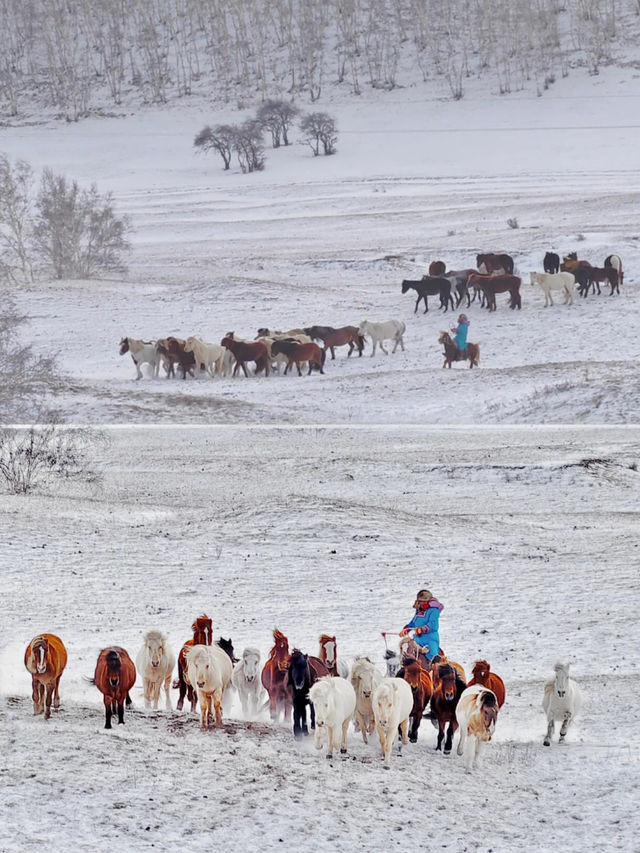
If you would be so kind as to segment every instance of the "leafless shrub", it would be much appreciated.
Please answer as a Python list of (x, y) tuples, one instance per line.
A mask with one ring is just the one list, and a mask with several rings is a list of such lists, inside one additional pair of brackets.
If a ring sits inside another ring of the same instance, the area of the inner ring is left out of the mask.
[(94, 484), (100, 481), (102, 475), (97, 465), (96, 454), (98, 445), (107, 443), (106, 433), (90, 428), (62, 428), (53, 422), (39, 426), (33, 426), (28, 429), (6, 428), (0, 431), (0, 475), (9, 491), (18, 494), (25, 494), (55, 478), (60, 478)]
[(516, 217), (512, 217), (508, 219), (507, 220), (507, 225), (512, 229), (518, 229), (519, 225), (518, 221)]
[(205, 152), (212, 149), (218, 152), (223, 160), (224, 166), (224, 170), (228, 170), (230, 167), (236, 130), (232, 125), (217, 125), (212, 128), (207, 125), (196, 136), (194, 142), (194, 146)]
[(249, 119), (236, 128), (233, 141), (233, 148), (237, 155), (240, 167), (243, 173), (263, 170), (265, 162), (263, 132), (261, 124), (257, 120)]
[(300, 123), (300, 129), (303, 134), (303, 141), (310, 146), (315, 156), (318, 156), (320, 152), (320, 147), (322, 144), (324, 154), (329, 155), (334, 154), (336, 150), (335, 145), (337, 138), (337, 130), (335, 121), (331, 116), (324, 112), (315, 112), (307, 114), (303, 117)]

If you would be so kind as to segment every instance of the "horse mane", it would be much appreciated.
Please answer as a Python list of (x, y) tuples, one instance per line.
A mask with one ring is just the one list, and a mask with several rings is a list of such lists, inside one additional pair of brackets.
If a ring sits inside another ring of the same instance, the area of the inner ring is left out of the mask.
[(490, 672), (491, 670), (490, 664), (485, 660), (477, 660), (474, 664), (472, 671), (475, 675), (476, 670), (484, 669)]
[(192, 625), (192, 631), (195, 632), (198, 630), (210, 626), (211, 620), (206, 613), (204, 613), (196, 619)]
[(327, 642), (336, 642), (336, 637), (324, 633), (320, 635), (319, 640), (319, 644), (323, 644)]
[(275, 642), (281, 641), (285, 641), (288, 645), (288, 639), (279, 629), (275, 628), (273, 631), (273, 637)]

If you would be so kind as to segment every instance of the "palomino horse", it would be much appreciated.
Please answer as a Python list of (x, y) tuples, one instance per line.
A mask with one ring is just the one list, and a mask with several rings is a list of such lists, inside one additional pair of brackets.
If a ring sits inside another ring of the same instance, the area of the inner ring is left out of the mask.
[(441, 331), (438, 341), (444, 348), (444, 357), (443, 368), (447, 367), (451, 368), (452, 362), (461, 360), (470, 362), (470, 368), (479, 365), (480, 351), (479, 344), (468, 342), (465, 349), (460, 351), (448, 332), (446, 331)]
[(355, 326), (346, 326), (338, 328), (314, 325), (314, 326), (304, 328), (304, 333), (308, 335), (313, 339), (323, 341), (325, 353), (328, 348), (331, 352), (331, 358), (335, 360), (335, 347), (349, 345), (348, 357), (352, 355), (353, 350), (357, 348), (359, 356), (362, 356), (362, 352), (364, 347), (364, 339)]
[(548, 682), (545, 686), (544, 695), (542, 704), (548, 720), (548, 728), (544, 741), (544, 745), (549, 746), (554, 732), (555, 720), (562, 721), (559, 740), (561, 743), (566, 736), (567, 728), (581, 708), (582, 702), (582, 694), (577, 682), (569, 676), (570, 664), (556, 663), (554, 668), (556, 674), (554, 680)]
[(479, 289), (484, 295), (486, 302), (486, 306), (491, 311), (496, 311), (496, 294), (501, 293), (508, 292), (510, 296), (510, 300), (509, 307), (512, 309), (521, 308), (521, 302), (520, 291), (521, 281), (520, 277), (509, 274), (499, 275), (483, 275), (479, 274), (469, 276), (468, 284)]
[(103, 693), (106, 717), (105, 728), (111, 729), (111, 716), (117, 713), (119, 724), (124, 724), (124, 706), (130, 707), (132, 703), (129, 692), (135, 683), (136, 677), (136, 670), (133, 662), (126, 651), (120, 647), (110, 647), (103, 649), (99, 654), (92, 683)]
[(315, 716), (313, 704), (309, 701), (309, 690), (318, 679), (329, 674), (327, 666), (318, 658), (312, 657), (294, 648), (290, 657), (287, 682), (292, 695), (293, 709), (293, 728), (294, 736), (298, 738), (308, 734), (306, 707), (310, 705), (311, 729), (315, 728)]
[(215, 373), (220, 373), (225, 353), (225, 348), (216, 344), (204, 342), (199, 338), (195, 336), (191, 336), (187, 338), (184, 349), (186, 353), (192, 352), (196, 361), (197, 371), (206, 372), (213, 377)]
[(339, 676), (343, 678), (348, 678), (348, 667), (343, 661), (338, 659), (337, 654), (337, 643), (335, 635), (322, 634), (319, 638), (319, 654), (320, 660), (324, 663), (328, 670), (328, 674), (332, 676)]
[(160, 361), (160, 355), (157, 351), (155, 341), (145, 341), (128, 337), (123, 337), (120, 342), (120, 348), (119, 353), (121, 356), (129, 352), (136, 367), (137, 374), (136, 379), (140, 380), (143, 376), (140, 366), (145, 363), (150, 364), (152, 369), (152, 376), (157, 378)]
[(404, 295), (411, 289), (415, 290), (418, 295), (413, 313), (417, 313), (419, 302), (424, 299), (425, 307), (425, 313), (428, 313), (428, 295), (434, 296), (438, 295), (440, 299), (440, 307), (447, 311), (450, 303), (453, 310), (454, 302), (451, 292), (451, 282), (448, 278), (440, 277), (425, 276), (420, 280), (403, 280), (401, 286), (401, 291)]
[(231, 680), (233, 666), (228, 652), (216, 645), (207, 645), (197, 644), (188, 648), (186, 652), (186, 661), (189, 680), (197, 690), (200, 701), (201, 729), (206, 730), (214, 714), (216, 726), (222, 725), (222, 705), (227, 687)]
[[(401, 678), (387, 677), (382, 679), (373, 694), (372, 703), (376, 728), (380, 744), (385, 769), (389, 769), (392, 750), (399, 730), (401, 737), (401, 742), (406, 744), (410, 717), (413, 706), (413, 696), (409, 684)], [(401, 751), (401, 743), (398, 750)]]
[(33, 638), (27, 647), (24, 658), (25, 666), (32, 676), (32, 694), (35, 716), (44, 712), (45, 720), (50, 718), (52, 699), (54, 708), (58, 709), (60, 705), (59, 690), (59, 681), (67, 662), (67, 653), (64, 645), (60, 638), (53, 634), (45, 633)]
[(514, 270), (514, 262), (512, 257), (506, 253), (481, 253), (476, 256), (476, 264), (479, 272), (482, 273), (483, 269), (487, 275), (502, 273), (512, 275)]
[(221, 345), (230, 351), (236, 359), (236, 363), (232, 373), (234, 377), (241, 366), (246, 378), (249, 376), (246, 366), (246, 362), (255, 362), (256, 366), (256, 373), (264, 369), (266, 377), (270, 372), (270, 364), (269, 353), (266, 344), (261, 341), (255, 341), (251, 342), (236, 340), (233, 332), (231, 332), (221, 340)]
[(451, 753), (453, 736), (458, 726), (456, 718), (456, 707), (461, 696), (466, 687), (465, 682), (454, 667), (448, 664), (441, 664), (438, 668), (438, 674), (439, 678), (430, 701), (432, 715), (438, 722), (438, 734), (436, 750), (441, 750), (447, 724), (448, 728), (444, 748), (444, 755)]
[(411, 721), (409, 729), (409, 741), (413, 743), (417, 742), (418, 732), (425, 708), (430, 699), (433, 692), (433, 683), (430, 675), (421, 665), (418, 661), (411, 658), (405, 658), (402, 667), (398, 672), (397, 677), (405, 679), (411, 688), (413, 696), (413, 707), (411, 713)]
[(468, 683), (468, 687), (477, 684), (482, 685), (492, 691), (496, 696), (499, 708), (503, 706), (505, 700), (506, 694), (505, 686), (503, 680), (496, 674), (491, 671), (490, 664), (485, 660), (480, 660), (475, 662), (472, 672), (472, 678)]
[(143, 645), (136, 658), (136, 667), (143, 680), (145, 707), (148, 709), (153, 701), (154, 710), (157, 710), (161, 691), (163, 687), (165, 691), (166, 709), (172, 710), (170, 695), (171, 676), (176, 662), (176, 658), (165, 634), (157, 630), (150, 630), (144, 636)]
[(185, 694), (190, 702), (192, 713), (197, 707), (197, 694), (188, 680), (186, 660), (186, 653), (189, 647), (196, 645), (212, 645), (212, 619), (205, 614), (203, 614), (192, 623), (193, 638), (184, 643), (178, 656), (178, 679), (174, 686), (179, 688), (179, 698), (176, 706), (178, 711), (183, 709)]
[(354, 715), (354, 730), (362, 732), (363, 742), (368, 743), (367, 733), (374, 732), (374, 719), (372, 703), (373, 692), (383, 678), (382, 674), (367, 657), (356, 658), (351, 673), (351, 682), (356, 694), (356, 707)]
[(270, 719), (277, 720), (281, 710), (286, 721), (292, 708), (292, 698), (288, 683), (288, 673), (290, 658), (288, 638), (276, 628), (273, 632), (274, 643), (261, 674), (261, 681), (269, 696)]

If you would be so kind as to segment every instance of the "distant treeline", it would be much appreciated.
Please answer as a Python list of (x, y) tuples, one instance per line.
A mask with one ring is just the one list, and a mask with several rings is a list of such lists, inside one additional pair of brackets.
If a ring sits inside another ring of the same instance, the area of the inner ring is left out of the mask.
[(453, 98), (463, 98), (468, 79), (486, 76), (495, 90), (504, 93), (526, 87), (541, 92), (576, 65), (595, 75), (602, 63), (610, 62), (618, 43), (630, 44), (629, 30), (637, 31), (640, 0), (0, 0), (2, 35), (0, 42), (0, 112), (13, 117), (45, 106), (70, 121), (110, 104), (161, 103), (196, 92), (209, 94), (214, 102), (253, 103), (273, 96), (304, 96), (315, 102), (326, 87), (341, 86), (357, 95), (368, 87), (390, 89), (417, 80), (442, 79)]

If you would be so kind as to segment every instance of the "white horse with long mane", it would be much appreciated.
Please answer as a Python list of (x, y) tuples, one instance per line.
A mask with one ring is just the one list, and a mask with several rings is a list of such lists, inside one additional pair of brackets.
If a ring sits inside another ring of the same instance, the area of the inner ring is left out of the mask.
[(365, 320), (361, 321), (358, 331), (360, 335), (371, 337), (372, 347), (371, 357), (375, 354), (376, 348), (378, 344), (383, 353), (388, 354), (388, 350), (384, 346), (384, 340), (390, 340), (394, 341), (393, 353), (395, 353), (399, 343), (403, 352), (404, 346), (403, 336), (406, 330), (406, 324), (402, 321), (393, 319), (385, 322), (376, 323)]
[(582, 707), (582, 693), (576, 681), (569, 676), (570, 664), (555, 663), (555, 679), (545, 685), (544, 695), (542, 705), (547, 716), (548, 724), (547, 733), (544, 740), (544, 745), (549, 746), (555, 727), (555, 721), (562, 721), (559, 739), (563, 743), (569, 725)]
[(540, 273), (531, 271), (530, 274), (531, 285), (538, 284), (545, 295), (545, 308), (549, 305), (554, 305), (553, 299), (551, 293), (552, 290), (563, 292), (564, 296), (564, 304), (572, 304), (573, 300), (573, 290), (575, 283), (575, 277), (573, 273), (565, 271), (556, 273)]
[(227, 349), (217, 344), (203, 342), (199, 337), (191, 336), (186, 339), (185, 346), (185, 352), (193, 352), (196, 364), (196, 376), (199, 371), (204, 371), (213, 377), (215, 373), (221, 374), (223, 360)]
[(189, 682), (197, 691), (200, 703), (201, 723), (201, 729), (206, 730), (210, 721), (215, 713), (215, 724), (219, 726), (222, 722), (222, 705), (226, 689), (231, 680), (233, 667), (229, 655), (217, 645), (207, 646), (198, 644), (191, 647), (185, 647), (185, 653)]
[(367, 734), (373, 733), (375, 725), (372, 701), (373, 693), (382, 680), (384, 676), (367, 657), (355, 659), (351, 673), (351, 683), (355, 691), (356, 699), (356, 705), (354, 715), (354, 730), (362, 732), (363, 742), (368, 743)]
[(347, 736), (349, 724), (356, 706), (356, 696), (353, 686), (347, 680), (328, 675), (321, 678), (312, 685), (309, 691), (309, 699), (313, 704), (315, 715), (315, 745), (318, 750), (322, 748), (324, 731), (327, 730), (328, 742), (326, 757), (330, 760), (333, 756), (333, 750), (340, 746), (340, 753), (347, 753)]
[(471, 771), (473, 767), (479, 765), (482, 751), (486, 742), (491, 740), (496, 724), (498, 712), (498, 700), (493, 691), (480, 684), (475, 684), (463, 690), (456, 707), (456, 719), (459, 725), (460, 737), (457, 754), (463, 756), (464, 765), (467, 771)]
[[(373, 694), (372, 702), (377, 734), (380, 742), (385, 769), (389, 769), (392, 750), (400, 727), (401, 743), (406, 745), (408, 741), (408, 728), (410, 715), (413, 707), (413, 694), (410, 686), (403, 678), (383, 678)], [(401, 752), (401, 744), (398, 751)]]
[(263, 696), (265, 692), (261, 682), (261, 658), (260, 651), (253, 647), (248, 647), (243, 650), (241, 659), (234, 667), (232, 675), (232, 684), (239, 696), (244, 716), (257, 716)]
[(167, 640), (165, 634), (157, 630), (150, 630), (144, 635), (143, 644), (136, 658), (136, 670), (142, 676), (145, 706), (148, 709), (153, 701), (153, 709), (157, 710), (162, 687), (164, 686), (166, 710), (172, 710), (170, 694), (171, 678), (176, 661), (176, 657)]
[(154, 378), (158, 376), (159, 367), (161, 359), (160, 354), (156, 351), (156, 341), (146, 341), (129, 337), (123, 337), (120, 341), (120, 348), (119, 353), (121, 356), (129, 352), (136, 367), (137, 373), (137, 380), (143, 378), (143, 374), (140, 368), (142, 364), (147, 363), (151, 365), (152, 369), (152, 375)]

